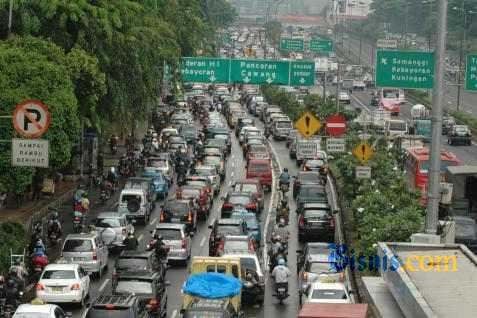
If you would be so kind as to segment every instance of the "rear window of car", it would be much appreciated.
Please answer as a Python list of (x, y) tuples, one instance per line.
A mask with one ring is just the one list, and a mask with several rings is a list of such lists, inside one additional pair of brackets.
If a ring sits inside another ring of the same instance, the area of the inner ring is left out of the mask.
[(187, 203), (183, 202), (174, 201), (172, 204), (172, 202), (167, 204), (164, 208), (164, 210), (171, 212), (174, 214), (179, 215), (184, 215), (189, 212), (189, 206)]
[(318, 173), (300, 173), (298, 177), (299, 180), (302, 181), (319, 181), (319, 177)]
[(307, 196), (315, 196), (322, 197), (325, 195), (324, 190), (323, 188), (319, 187), (302, 187), (300, 190), (300, 195)]
[(121, 221), (121, 219), (115, 218), (98, 218), (96, 221), (95, 225), (96, 227), (105, 228), (113, 228), (120, 227), (124, 225)]
[(242, 196), (238, 195), (240, 196), (230, 196), (228, 201), (232, 204), (236, 205), (234, 204), (246, 205), (250, 203), (250, 198), (246, 196)]
[(164, 240), (180, 240), (182, 239), (182, 235), (180, 230), (178, 229), (158, 229), (157, 232), (161, 235)]
[(119, 258), (117, 261), (116, 265), (116, 269), (125, 271), (129, 271), (129, 270), (133, 271), (142, 270), (140, 269), (145, 270), (149, 269), (149, 264), (147, 259), (145, 258)]
[(347, 299), (346, 293), (342, 290), (326, 289), (317, 289), (313, 290), (311, 298), (314, 299), (338, 299), (343, 300)]
[(121, 196), (123, 197), (121, 198), (122, 202), (127, 202), (132, 200), (136, 200), (140, 202), (141, 202), (141, 196), (139, 195), (126, 194)]
[(45, 270), (41, 278), (42, 279), (74, 279), (76, 278), (75, 271), (71, 270)]
[(249, 172), (266, 172), (270, 171), (270, 165), (266, 163), (250, 163), (247, 168)]
[(267, 150), (266, 146), (260, 145), (250, 145), (249, 150), (251, 152), (262, 152), (266, 153), (267, 151)]
[(129, 294), (133, 293), (138, 294), (152, 294), (153, 292), (153, 287), (151, 282), (149, 281), (127, 280), (119, 280), (116, 285), (115, 292), (120, 293), (125, 293)]
[(91, 239), (67, 239), (64, 245), (63, 251), (66, 252), (88, 252), (93, 250), (93, 244)]
[(304, 217), (307, 218), (326, 218), (328, 215), (327, 211), (321, 210), (306, 210), (304, 213)]
[(133, 314), (130, 308), (124, 308), (120, 307), (112, 309), (107, 309), (102, 307), (100, 308), (96, 308), (94, 307), (89, 310), (87, 316), (86, 314), (86, 318), (112, 318), (110, 317), (119, 318), (130, 318)]
[(184, 199), (196, 198), (200, 196), (200, 190), (198, 189), (193, 189), (187, 188), (189, 189), (182, 189), (181, 194)]
[(254, 193), (258, 192), (257, 185), (255, 184), (237, 184), (235, 187), (234, 191), (243, 192), (249, 192)]
[(227, 255), (227, 252), (242, 251), (248, 251), (249, 247), (248, 246), (248, 241), (244, 241), (240, 240), (241, 241), (233, 240), (227, 240), (226, 238), (224, 245), (224, 251)]
[(234, 235), (238, 235), (242, 234), (241, 228), (237, 226), (225, 225), (219, 225), (217, 232), (220, 234)]

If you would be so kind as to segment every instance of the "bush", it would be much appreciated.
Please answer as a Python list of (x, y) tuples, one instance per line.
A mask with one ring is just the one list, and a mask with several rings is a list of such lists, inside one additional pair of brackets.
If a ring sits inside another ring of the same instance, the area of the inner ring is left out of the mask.
[(12, 250), (14, 254), (19, 254), (23, 253), (23, 250), (27, 244), (26, 232), (22, 224), (13, 222), (8, 222), (4, 223), (0, 223), (0, 242), (3, 242), (0, 246), (0, 273), (6, 273), (10, 266), (10, 254)]

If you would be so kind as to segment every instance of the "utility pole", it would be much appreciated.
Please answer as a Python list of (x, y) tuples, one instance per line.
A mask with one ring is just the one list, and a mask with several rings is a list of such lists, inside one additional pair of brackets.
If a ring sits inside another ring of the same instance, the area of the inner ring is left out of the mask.
[(323, 74), (323, 95), (325, 102), (326, 100), (326, 81), (327, 73), (326, 70)]
[(338, 62), (337, 67), (337, 76), (336, 93), (335, 99), (337, 113), (339, 113), (340, 105), (339, 101), (340, 85), (340, 65)]
[(7, 38), (10, 38), (11, 34), (12, 24), (13, 4), (13, 0), (10, 0), (9, 3), (9, 7), (8, 24), (8, 29)]
[(428, 197), (425, 225), (425, 233), (435, 235), (437, 232), (439, 203), (441, 196), (440, 190), (441, 166), (441, 147), (443, 103), (444, 88), (445, 56), (447, 21), (447, 0), (440, 0), (438, 8), (437, 37), (435, 60), (435, 74), (433, 92), (433, 105), (431, 113), (432, 127), (432, 139), (430, 149), (430, 165), (429, 174)]

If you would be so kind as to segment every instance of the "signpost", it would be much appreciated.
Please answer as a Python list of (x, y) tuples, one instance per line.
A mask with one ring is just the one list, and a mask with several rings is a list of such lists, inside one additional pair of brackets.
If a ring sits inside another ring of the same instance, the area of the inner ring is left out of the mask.
[(433, 87), (434, 75), (434, 52), (422, 52), (378, 50), (376, 61), (376, 86), (381, 87), (391, 87), (417, 89), (430, 89)]
[(28, 138), (39, 138), (47, 131), (50, 124), (51, 117), (47, 106), (38, 100), (26, 100), (15, 106), (12, 118), (14, 128), (21, 136)]
[(376, 46), (379, 48), (388, 48), (397, 49), (398, 45), (398, 41), (395, 39), (378, 39), (376, 43)]
[(266, 60), (244, 59), (233, 59), (231, 62), (231, 72), (230, 76), (231, 82), (237, 83), (254, 84), (283, 84), (287, 85), (289, 81), (289, 62), (283, 61)]
[(374, 152), (373, 150), (368, 143), (364, 142), (362, 142), (353, 149), (353, 155), (364, 164), (366, 162), (373, 156)]
[(328, 138), (326, 142), (326, 148), (328, 153), (340, 153), (345, 152), (346, 149), (345, 144), (345, 139), (343, 138)]
[(473, 91), (477, 91), (477, 55), (468, 55), (467, 57), (466, 66), (465, 87), (466, 90)]
[(356, 166), (355, 175), (356, 179), (370, 179), (371, 177), (371, 167), (367, 166)]
[(325, 53), (332, 52), (333, 50), (333, 45), (332, 41), (328, 39), (319, 38), (317, 39), (312, 39), (309, 43), (309, 50), (312, 52), (321, 53)]
[(315, 65), (313, 62), (299, 61), (295, 61), (290, 63), (290, 70), (289, 85), (296, 86), (313, 86), (315, 77)]
[(282, 38), (281, 37), (280, 44), (280, 50), (285, 51), (303, 52), (304, 50), (304, 40), (302, 39)]
[(326, 120), (326, 132), (331, 136), (340, 136), (346, 133), (346, 120), (343, 115), (336, 114), (334, 115), (330, 115)]
[(295, 122), (295, 126), (298, 131), (303, 137), (308, 138), (315, 134), (321, 127), (321, 124), (319, 120), (311, 113), (310, 112), (306, 112)]
[(18, 139), (14, 138), (12, 141), (12, 166), (31, 167), (35, 167), (48, 168), (49, 164), (49, 141), (42, 139)]
[(220, 83), (228, 83), (230, 80), (230, 59), (200, 57), (196, 58), (188, 57), (183, 57), (181, 65), (181, 71), (182, 77), (185, 82)]

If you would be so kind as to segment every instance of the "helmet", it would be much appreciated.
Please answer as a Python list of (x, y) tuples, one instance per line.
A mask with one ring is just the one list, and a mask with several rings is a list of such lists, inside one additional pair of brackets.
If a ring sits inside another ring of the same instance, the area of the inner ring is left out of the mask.
[(58, 211), (57, 213), (56, 211), (52, 213), (52, 218), (54, 219), (58, 219), (59, 216)]
[(274, 238), (276, 242), (280, 242), (281, 240), (281, 236), (280, 235), (276, 235)]
[(281, 257), (278, 261), (278, 265), (284, 266), (285, 264), (285, 260), (282, 258)]
[(17, 276), (17, 270), (16, 266), (12, 266), (11, 268), (10, 266), (9, 273), (12, 277), (13, 276)]
[(15, 281), (13, 279), (9, 279), (7, 282), (7, 288), (14, 288), (15, 286)]
[(5, 283), (5, 279), (4, 276), (0, 275), (0, 284), (4, 284)]
[(82, 195), (83, 198), (87, 198), (88, 197), (88, 193), (86, 192), (85, 191)]
[(277, 224), (281, 227), (283, 227), (287, 224), (286, 223), (284, 218), (280, 218), (279, 220), (279, 224)]
[(128, 234), (128, 236), (134, 236), (134, 232), (133, 231), (129, 231)]
[(41, 239), (40, 239), (36, 241), (35, 246), (37, 248), (43, 248), (43, 245)]
[(284, 172), (288, 172), (288, 168), (284, 168), (283, 171)]

